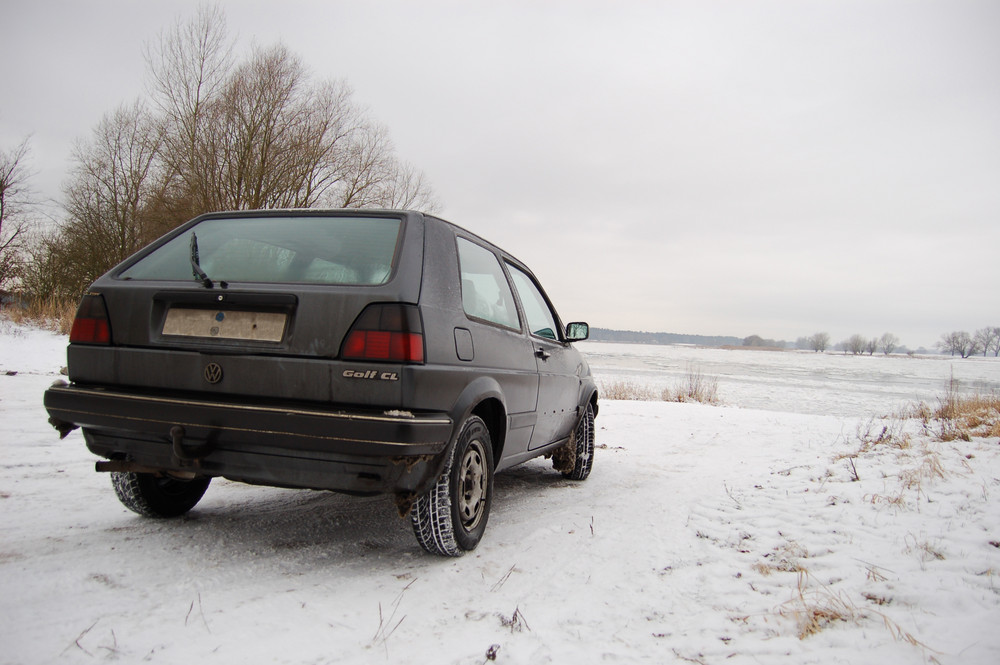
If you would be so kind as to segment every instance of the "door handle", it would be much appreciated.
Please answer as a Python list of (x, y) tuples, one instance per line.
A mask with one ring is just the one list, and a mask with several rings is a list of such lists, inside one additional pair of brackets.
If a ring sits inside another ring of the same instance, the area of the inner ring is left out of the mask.
[(535, 355), (543, 360), (546, 360), (552, 355), (543, 348), (539, 347), (535, 352)]

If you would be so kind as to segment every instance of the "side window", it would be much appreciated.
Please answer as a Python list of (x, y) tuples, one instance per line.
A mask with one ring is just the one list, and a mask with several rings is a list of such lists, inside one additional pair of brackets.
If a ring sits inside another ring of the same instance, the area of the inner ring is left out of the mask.
[(497, 324), (508, 328), (519, 329), (520, 327), (513, 296), (501, 266), (496, 256), (486, 249), (463, 238), (458, 238), (458, 249), (463, 307), (468, 316)]
[(516, 267), (508, 263), (507, 266), (509, 270), (516, 290), (521, 301), (531, 334), (541, 337), (554, 340), (558, 339), (556, 318), (539, 289), (528, 275)]

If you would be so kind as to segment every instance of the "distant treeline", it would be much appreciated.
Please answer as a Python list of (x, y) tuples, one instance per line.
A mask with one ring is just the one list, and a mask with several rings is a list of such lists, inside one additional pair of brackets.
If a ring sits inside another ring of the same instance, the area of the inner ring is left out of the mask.
[(744, 339), (732, 336), (717, 336), (691, 335), (670, 333), (626, 331), (597, 328), (590, 328), (590, 339), (596, 341), (629, 343), (658, 344), (664, 345), (673, 344), (687, 344), (716, 347), (721, 346), (738, 346), (743, 345)]

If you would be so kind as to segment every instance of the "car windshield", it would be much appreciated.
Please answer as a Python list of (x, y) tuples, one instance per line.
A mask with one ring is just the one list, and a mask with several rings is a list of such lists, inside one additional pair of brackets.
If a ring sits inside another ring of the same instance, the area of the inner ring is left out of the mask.
[(205, 220), (159, 247), (119, 273), (119, 279), (164, 280), (211, 280), (231, 282), (303, 283), (350, 285), (376, 285), (386, 283), (391, 275), (402, 223), (400, 219), (374, 217), (270, 216), (266, 217), (211, 218)]

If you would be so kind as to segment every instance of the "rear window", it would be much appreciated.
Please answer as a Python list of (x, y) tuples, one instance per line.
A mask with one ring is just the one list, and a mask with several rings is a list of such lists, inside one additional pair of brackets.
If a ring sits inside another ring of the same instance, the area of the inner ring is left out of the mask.
[(336, 217), (307, 216), (301, 217), (229, 218), (206, 219), (132, 264), (117, 276), (122, 279), (153, 280), (200, 280), (195, 264), (209, 278), (215, 281), (241, 282), (306, 283), (348, 285), (377, 285), (386, 283), (392, 274), (402, 223), (401, 219), (366, 217)]

